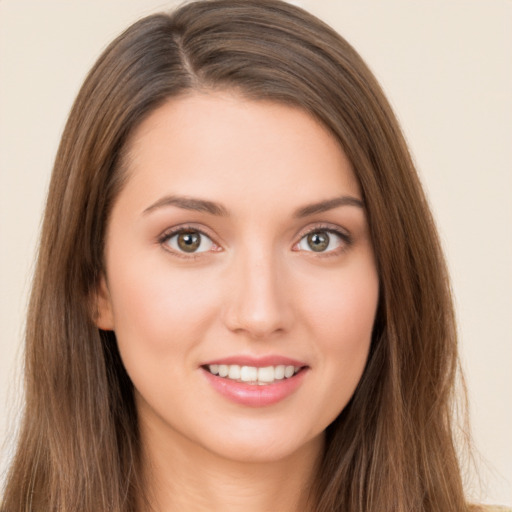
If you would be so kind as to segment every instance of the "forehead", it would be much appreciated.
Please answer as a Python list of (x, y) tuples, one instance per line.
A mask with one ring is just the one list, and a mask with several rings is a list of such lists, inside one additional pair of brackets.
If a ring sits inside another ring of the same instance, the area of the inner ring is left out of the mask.
[(236, 94), (224, 92), (194, 92), (181, 97), (173, 98), (150, 114), (133, 133), (128, 144), (127, 159), (128, 187), (138, 191), (138, 196), (175, 193), (206, 197), (221, 201), (238, 200), (243, 197), (281, 203), (285, 197), (293, 197), (300, 201), (324, 200), (339, 192), (360, 196), (359, 185), (348, 160), (334, 136), (322, 125), (306, 112), (298, 108), (274, 102), (248, 100)]

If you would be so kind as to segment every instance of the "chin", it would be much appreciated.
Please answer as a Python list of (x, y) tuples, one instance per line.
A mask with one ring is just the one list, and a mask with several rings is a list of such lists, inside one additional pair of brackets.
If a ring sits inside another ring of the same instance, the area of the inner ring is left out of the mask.
[(215, 444), (204, 445), (207, 450), (214, 453), (218, 456), (231, 461), (241, 463), (252, 463), (256, 464), (273, 463), (286, 460), (295, 456), (304, 457), (308, 452), (311, 456), (315, 457), (322, 452), (325, 434), (322, 432), (314, 437), (306, 439), (300, 438), (293, 439), (289, 432), (285, 430), (281, 430), (276, 437), (276, 432), (272, 432), (267, 435), (263, 432), (241, 437), (231, 436), (223, 440), (218, 439)]

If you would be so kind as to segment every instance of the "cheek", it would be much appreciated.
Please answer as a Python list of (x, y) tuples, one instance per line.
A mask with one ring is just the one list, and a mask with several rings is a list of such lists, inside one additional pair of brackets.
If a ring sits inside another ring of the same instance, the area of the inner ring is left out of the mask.
[(372, 261), (368, 264), (351, 266), (342, 272), (335, 272), (327, 279), (322, 280), (323, 286), (310, 287), (310, 292), (302, 296), (304, 312), (310, 338), (315, 340), (316, 360), (324, 391), (318, 413), (323, 417), (323, 424), (327, 425), (334, 420), (347, 404), (356, 388), (363, 373), (369, 351), (379, 294), (378, 277)]
[(199, 341), (200, 335), (208, 324), (216, 319), (217, 284), (210, 274), (199, 271), (189, 272), (167, 266), (165, 262), (148, 260), (147, 265), (141, 265), (139, 260), (133, 264), (129, 261), (124, 261), (111, 270), (109, 284), (113, 307), (115, 330), (120, 349), (128, 349), (127, 344), (134, 345), (133, 349), (150, 350), (161, 358), (167, 353), (179, 351), (184, 343), (189, 346)]
[(361, 264), (349, 266), (341, 271), (337, 270), (308, 285), (303, 287), (303, 292), (299, 292), (303, 304), (302, 309), (308, 316), (309, 323), (312, 329), (321, 334), (318, 338), (333, 346), (332, 350), (356, 349), (370, 340), (377, 307), (379, 292), (378, 275), (371, 259)]

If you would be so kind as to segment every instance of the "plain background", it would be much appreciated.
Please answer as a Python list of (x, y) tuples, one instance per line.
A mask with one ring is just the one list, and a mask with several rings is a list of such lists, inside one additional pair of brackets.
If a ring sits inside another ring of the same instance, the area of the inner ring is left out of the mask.
[[(481, 481), (472, 473), (468, 475), (468, 490), (475, 501), (512, 505), (512, 377), (512, 170), (512, 0), (306, 0), (296, 3), (319, 15), (353, 44), (376, 73), (400, 119), (436, 217), (450, 267), (458, 315), (462, 360), (468, 381), (472, 423)], [(83, 78), (103, 48), (125, 27), (143, 15), (172, 7), (173, 3), (148, 0), (0, 0), (0, 442), (5, 440), (0, 463), (0, 471), (5, 470), (13, 445), (7, 433), (14, 431), (21, 398), (21, 345), (25, 310), (43, 205), (53, 160), (66, 117)]]

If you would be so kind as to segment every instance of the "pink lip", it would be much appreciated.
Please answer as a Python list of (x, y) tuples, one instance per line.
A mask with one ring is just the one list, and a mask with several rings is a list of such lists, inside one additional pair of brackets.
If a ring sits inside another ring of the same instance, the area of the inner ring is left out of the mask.
[(273, 383), (262, 385), (257, 385), (239, 382), (226, 378), (211, 374), (206, 368), (201, 367), (202, 372), (209, 383), (214, 389), (224, 397), (233, 402), (242, 405), (250, 407), (263, 407), (275, 404), (283, 400), (294, 393), (301, 385), (305, 376), (308, 372), (308, 368), (299, 362), (284, 358), (271, 358), (264, 358), (256, 360), (253, 358), (229, 358), (209, 363), (207, 364), (235, 364), (260, 367), (278, 365), (280, 364), (298, 366), (303, 368), (291, 378), (275, 381)]

